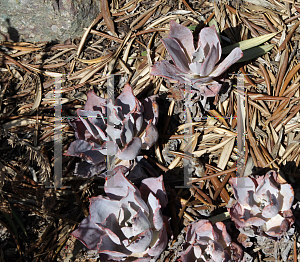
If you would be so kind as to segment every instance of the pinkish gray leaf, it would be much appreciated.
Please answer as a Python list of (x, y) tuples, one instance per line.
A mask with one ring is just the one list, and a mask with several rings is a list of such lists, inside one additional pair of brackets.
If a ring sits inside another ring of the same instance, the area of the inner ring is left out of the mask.
[(148, 149), (154, 145), (158, 139), (158, 132), (156, 128), (152, 123), (152, 121), (150, 121), (150, 122), (147, 126), (145, 130), (145, 132), (143, 136), (142, 137), (142, 149)]
[(142, 142), (140, 138), (138, 137), (133, 137), (131, 141), (128, 142), (122, 150), (118, 152), (116, 156), (120, 159), (123, 160), (131, 160), (135, 158), (136, 158), (139, 153), (142, 146)]
[(191, 31), (186, 27), (179, 24), (172, 20), (171, 19), (170, 26), (170, 31), (168, 37), (169, 38), (173, 38), (177, 40), (178, 42), (182, 44), (182, 47), (190, 58), (192, 58), (192, 54), (196, 51), (195, 50), (193, 42), (193, 35)]
[[(294, 197), (294, 193), (292, 187), (286, 183), (283, 179), (279, 180), (275, 171), (270, 171), (264, 176), (256, 178), (258, 179), (247, 177), (249, 178), (233, 178), (229, 181), (233, 188), (235, 197), (237, 201), (233, 206), (228, 207), (231, 218), (235, 223), (238, 229), (242, 230), (246, 227), (252, 229), (253, 232), (264, 232), (265, 235), (273, 237), (281, 237), (290, 227), (295, 222), (290, 209), (292, 205)], [(285, 211), (290, 212), (291, 215), (286, 219), (283, 215)], [(246, 234), (246, 231), (242, 233)]]
[[(115, 156), (122, 160), (124, 166), (126, 160), (129, 167), (129, 161), (136, 159), (143, 145), (143, 149), (148, 149), (158, 140), (158, 134), (155, 127), (158, 119), (158, 107), (154, 97), (145, 100), (147, 107), (145, 111), (143, 104), (134, 96), (132, 89), (129, 84), (126, 84), (122, 92), (116, 99), (114, 105), (111, 99), (107, 101), (99, 97), (92, 91), (88, 91), (88, 98), (84, 110), (77, 109), (78, 119), (69, 122), (75, 130), (76, 139), (81, 141), (72, 144), (66, 155), (74, 155), (80, 157), (91, 165), (83, 164), (77, 164), (75, 174), (84, 175), (85, 171), (88, 177), (98, 173), (100, 161), (105, 165), (105, 159), (104, 155)], [(140, 138), (145, 130), (146, 131), (142, 142)], [(102, 154), (102, 158), (99, 156)]]
[[(151, 257), (159, 255), (166, 247), (168, 240), (166, 226), (163, 222), (163, 218), (160, 210), (161, 206), (158, 199), (150, 192), (145, 200), (141, 199), (141, 194), (137, 188), (127, 180), (122, 172), (122, 168), (118, 167), (114, 173), (116, 174), (106, 181), (104, 189), (108, 197), (99, 196), (90, 198), (90, 216), (84, 219), (78, 228), (72, 234), (89, 248), (96, 250), (101, 254), (106, 255), (108, 259), (119, 261), (128, 258), (131, 262), (134, 258), (129, 256), (136, 256), (139, 252), (145, 256), (137, 261), (150, 261)], [(161, 183), (152, 184), (150, 189), (154, 192), (158, 192), (162, 187)]]
[(162, 61), (154, 63), (151, 72), (152, 75), (166, 77), (171, 83), (186, 84), (190, 84), (195, 89), (200, 91), (200, 95), (204, 96), (204, 100), (206, 101), (205, 97), (216, 96), (220, 90), (222, 83), (210, 85), (210, 82), (225, 72), (230, 66), (236, 62), (243, 56), (243, 52), (238, 47), (231, 52), (222, 62), (218, 64), (222, 53), (220, 41), (214, 25), (202, 29), (199, 34), (198, 46), (195, 52), (193, 34), (189, 29), (172, 21), (171, 22), (169, 37), (161, 40), (172, 59), (174, 65), (166, 61)]
[(188, 73), (190, 72), (189, 65), (190, 62), (184, 51), (181, 47), (177, 40), (172, 38), (167, 38), (162, 40), (163, 43), (171, 57), (176, 67), (177, 67), (182, 71), (182, 75), (184, 73)]
[(163, 207), (166, 207), (167, 203), (167, 198), (165, 189), (163, 181), (163, 176), (161, 175), (160, 177), (154, 178), (148, 178), (143, 180), (140, 187), (141, 194), (143, 199), (147, 199), (150, 193), (150, 192), (160, 201), (160, 205)]
[[(186, 231), (186, 242), (190, 245), (181, 253), (180, 262), (200, 261), (204, 258), (208, 259), (205, 261), (224, 262), (230, 262), (230, 256), (228, 253), (228, 249), (231, 245), (233, 243), (226, 229), (226, 226), (221, 222), (217, 222), (214, 226), (210, 221), (206, 220), (198, 220), (188, 225)], [(235, 249), (231, 249), (232, 254), (231, 255), (236, 258), (234, 261), (242, 261), (243, 253), (241, 248), (237, 248), (237, 244), (235, 244)]]
[(210, 75), (214, 77), (220, 76), (223, 73), (233, 64), (237, 62), (243, 55), (243, 53), (240, 48), (239, 49), (238, 47), (231, 51), (231, 52), (217, 67), (214, 71), (212, 71)]
[(76, 230), (72, 232), (72, 235), (82, 242), (86, 247), (92, 250), (97, 250), (97, 245), (100, 241), (100, 237), (106, 233), (96, 224), (90, 221), (90, 217), (89, 216), (82, 220), (82, 221), (80, 225)]

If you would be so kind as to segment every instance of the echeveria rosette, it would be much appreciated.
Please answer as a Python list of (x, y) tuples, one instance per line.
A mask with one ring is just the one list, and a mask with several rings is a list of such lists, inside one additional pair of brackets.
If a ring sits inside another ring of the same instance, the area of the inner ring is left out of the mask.
[[(281, 179), (279, 179), (277, 173), (274, 171), (269, 171), (266, 175), (256, 178), (247, 177), (239, 178), (231, 178), (229, 182), (233, 188), (234, 196), (236, 200), (228, 210), (232, 219), (239, 230), (243, 233), (251, 237), (263, 233), (270, 237), (276, 237), (278, 238), (288, 231), (294, 220), (291, 208), (294, 198), (294, 192), (292, 186)], [(249, 230), (242, 230), (244, 229), (251, 229)]]
[(167, 199), (162, 176), (144, 179), (141, 184), (140, 191), (131, 183), (127, 179), (122, 173), (120, 168), (118, 168), (115, 175), (106, 181), (104, 189), (108, 197), (99, 196), (90, 198), (90, 215), (84, 219), (72, 235), (82, 242), (88, 248), (99, 252), (101, 261), (128, 261), (135, 257), (141, 258), (133, 261), (150, 261), (151, 257), (160, 255), (167, 245), (168, 239), (166, 227), (160, 208), (167, 206)]
[(225, 227), (224, 223), (218, 222), (213, 225), (209, 220), (200, 220), (192, 223), (187, 226), (186, 235), (185, 239), (187, 243), (187, 246), (181, 254), (180, 260), (181, 262), (202, 261), (219, 262), (240, 261), (243, 256), (243, 252), (240, 246), (233, 242)]
[(168, 79), (172, 82), (183, 84), (187, 83), (191, 84), (194, 89), (204, 97), (215, 97), (219, 92), (222, 84), (214, 80), (216, 78), (223, 74), (229, 67), (240, 59), (243, 55), (242, 50), (238, 47), (232, 50), (230, 54), (220, 63), (216, 65), (221, 57), (222, 51), (220, 41), (214, 25), (202, 29), (199, 34), (198, 46), (195, 50), (193, 35), (191, 30), (171, 20), (170, 31), (168, 36), (169, 37), (161, 40), (166, 48), (171, 57), (174, 64), (172, 64), (165, 60), (155, 63), (152, 68), (151, 74), (157, 76), (161, 76)]
[(106, 167), (105, 159), (107, 155), (113, 155), (122, 160), (126, 161), (135, 159), (139, 153), (141, 149), (148, 149), (158, 140), (158, 133), (155, 126), (158, 120), (158, 106), (153, 96), (146, 98), (142, 103), (135, 97), (129, 84), (126, 84), (121, 94), (115, 99), (115, 103), (110, 99), (108, 101), (96, 95), (93, 90), (89, 91), (87, 95), (87, 99), (84, 110), (77, 109), (78, 118), (70, 122), (75, 131), (76, 140), (71, 143), (66, 155), (79, 157), (86, 161), (77, 164), (75, 170), (75, 174), (83, 176), (91, 176), (103, 171)]

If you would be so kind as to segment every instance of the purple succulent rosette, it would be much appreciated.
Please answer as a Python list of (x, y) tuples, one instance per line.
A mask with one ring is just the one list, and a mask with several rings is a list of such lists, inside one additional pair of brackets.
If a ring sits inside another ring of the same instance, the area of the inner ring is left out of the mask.
[(294, 198), (294, 192), (292, 186), (281, 179), (279, 179), (278, 174), (274, 171), (269, 171), (265, 176), (261, 176), (255, 179), (250, 177), (236, 178), (231, 178), (229, 182), (233, 188), (235, 200), (228, 209), (231, 217), (236, 226), (242, 233), (251, 237), (262, 234), (270, 237), (274, 237), (278, 238), (288, 231), (290, 227), (294, 222), (294, 218), (291, 209)]
[(81, 176), (92, 176), (97, 174), (106, 169), (106, 156), (116, 156), (118, 159), (126, 161), (135, 159), (139, 153), (141, 149), (148, 149), (158, 140), (158, 134), (156, 126), (158, 119), (158, 107), (154, 96), (146, 98), (142, 103), (135, 97), (129, 84), (126, 84), (122, 92), (115, 100), (115, 104), (110, 100), (103, 99), (95, 94), (93, 90), (89, 91), (87, 95), (87, 99), (84, 110), (77, 109), (78, 118), (69, 122), (75, 131), (76, 140), (71, 143), (66, 154), (64, 155), (81, 157), (85, 162), (77, 163), (74, 173)]
[(187, 244), (187, 248), (181, 253), (180, 262), (202, 261), (219, 262), (240, 261), (243, 257), (243, 252), (240, 246), (233, 242), (225, 227), (224, 223), (218, 222), (213, 225), (209, 220), (199, 220), (192, 223), (187, 226), (186, 240)]
[(191, 85), (203, 98), (216, 96), (220, 91), (222, 84), (214, 80), (216, 78), (222, 75), (229, 67), (240, 59), (243, 55), (242, 50), (238, 47), (232, 50), (230, 54), (220, 63), (216, 65), (220, 60), (222, 52), (220, 41), (214, 25), (202, 29), (199, 34), (198, 46), (195, 50), (193, 35), (191, 30), (171, 20), (170, 31), (168, 36), (169, 37), (161, 40), (166, 48), (173, 61), (173, 64), (165, 60), (155, 63), (152, 68), (151, 74), (157, 76), (161, 76), (175, 83), (184, 84), (186, 83)]
[[(166, 225), (160, 209), (167, 205), (167, 199), (162, 176), (144, 179), (141, 184), (139, 191), (123, 174), (121, 168), (117, 168), (115, 176), (108, 179), (105, 184), (104, 189), (108, 197), (99, 196), (90, 198), (90, 215), (83, 220), (78, 228), (71, 234), (83, 243), (88, 248), (99, 252), (101, 261), (128, 261), (127, 258), (131, 261), (150, 261), (151, 257), (160, 255), (167, 245), (168, 239)], [(132, 259), (138, 257), (140, 259)]]

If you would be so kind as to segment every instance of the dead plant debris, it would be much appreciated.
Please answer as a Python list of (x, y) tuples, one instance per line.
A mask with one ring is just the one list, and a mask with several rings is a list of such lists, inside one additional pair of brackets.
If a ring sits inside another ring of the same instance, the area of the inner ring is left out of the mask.
[[(60, 44), (0, 42), (0, 129), (0, 190), (1, 194), (0, 217), (0, 261), (99, 261), (95, 252), (88, 250), (70, 234), (88, 213), (88, 199), (93, 196), (104, 194), (103, 186), (106, 179), (97, 176), (89, 179), (72, 175), (78, 158), (62, 155), (62, 186), (55, 189), (54, 173), (55, 169), (54, 139), (57, 116), (57, 95), (61, 96), (61, 153), (65, 153), (75, 139), (73, 130), (67, 120), (77, 116), (76, 109), (83, 109), (89, 90), (93, 89), (98, 96), (107, 98), (108, 83), (113, 78), (115, 97), (120, 94), (126, 83), (130, 83), (134, 94), (139, 100), (156, 93), (159, 106), (159, 121), (157, 127), (160, 135), (157, 144), (142, 155), (163, 176), (169, 203), (164, 213), (170, 220), (172, 236), (166, 249), (155, 261), (177, 261), (186, 244), (184, 227), (199, 219), (208, 219), (213, 223), (223, 221), (234, 242), (250, 243), (246, 235), (242, 240), (226, 209), (234, 190), (228, 182), (231, 177), (261, 176), (273, 169), (292, 186), (295, 194), (293, 209), (295, 220), (293, 237), (286, 236), (280, 240), (251, 239), (254, 243), (253, 247), (244, 248), (245, 261), (300, 261), (299, 220), (300, 182), (300, 85), (299, 81), (300, 5), (295, 1), (251, 1), (179, 1), (101, 0), (102, 13), (94, 20), (81, 39), (72, 39)], [(267, 41), (262, 42), (253, 59), (232, 66), (227, 74), (228, 82), (227, 90), (208, 100), (210, 108), (205, 110), (197, 99), (188, 105), (181, 99), (185, 93), (174, 84), (160, 77), (150, 75), (153, 63), (171, 58), (160, 40), (168, 36), (171, 20), (188, 27), (197, 35), (200, 29), (207, 25), (215, 24), (223, 47), (245, 40), (274, 33)]]

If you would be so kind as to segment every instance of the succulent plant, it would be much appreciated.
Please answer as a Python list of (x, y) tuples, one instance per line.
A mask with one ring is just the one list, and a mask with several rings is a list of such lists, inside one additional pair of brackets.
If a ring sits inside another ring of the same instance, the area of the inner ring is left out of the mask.
[(132, 261), (132, 258), (141, 257), (135, 261), (150, 261), (151, 257), (159, 255), (166, 248), (168, 237), (165, 223), (161, 212), (161, 208), (166, 206), (167, 199), (162, 176), (147, 178), (142, 181), (139, 191), (123, 174), (121, 167), (117, 167), (114, 176), (106, 180), (104, 188), (107, 197), (99, 196), (90, 198), (90, 215), (83, 220), (78, 228), (71, 234), (75, 237), (90, 249), (99, 251), (101, 261), (107, 261), (111, 260), (116, 261)]
[(214, 80), (224, 73), (230, 66), (236, 62), (243, 56), (243, 52), (238, 47), (232, 50), (230, 54), (220, 63), (216, 66), (221, 57), (222, 51), (220, 41), (214, 25), (202, 29), (199, 34), (198, 46), (196, 51), (194, 45), (194, 38), (191, 30), (171, 20), (170, 31), (168, 36), (169, 37), (161, 40), (163, 43), (172, 59), (173, 63), (171, 63), (165, 60), (155, 63), (152, 68), (151, 74), (157, 76), (161, 76), (168, 79), (172, 82), (182, 84), (186, 83), (191, 84), (192, 88), (196, 89), (198, 93), (205, 97), (215, 97), (219, 92), (222, 84)]
[(75, 131), (76, 140), (70, 144), (66, 155), (79, 157), (86, 161), (77, 164), (75, 170), (75, 174), (85, 176), (91, 176), (103, 171), (106, 167), (106, 156), (115, 156), (121, 160), (134, 160), (139, 153), (141, 149), (148, 149), (158, 140), (158, 133), (155, 126), (158, 120), (158, 107), (154, 96), (146, 98), (142, 103), (135, 97), (129, 84), (126, 84), (121, 94), (115, 100), (115, 104), (111, 99), (107, 100), (97, 96), (92, 89), (87, 95), (87, 99), (84, 110), (77, 109), (78, 118), (74, 120), (69, 121)]
[(265, 176), (261, 176), (255, 179), (250, 177), (236, 178), (231, 178), (229, 181), (233, 188), (235, 200), (230, 205), (228, 209), (229, 213), (237, 228), (244, 234), (249, 236), (264, 235), (271, 237), (281, 237), (290, 227), (293, 224), (294, 220), (291, 208), (294, 198), (294, 192), (292, 186), (288, 184), (274, 171), (269, 171)]
[(233, 242), (232, 241), (230, 236), (227, 232), (225, 225), (221, 222), (218, 222), (213, 225), (209, 220), (198, 220), (188, 225), (185, 239), (189, 246), (181, 253), (180, 262), (197, 262), (204, 261), (217, 262), (236, 261), (240, 261), (243, 256), (243, 252), (240, 246)]

